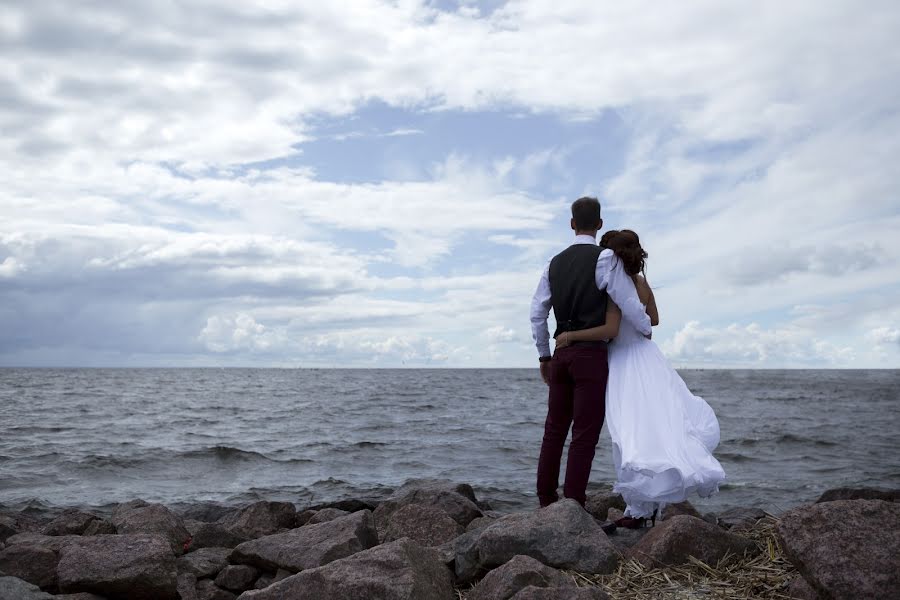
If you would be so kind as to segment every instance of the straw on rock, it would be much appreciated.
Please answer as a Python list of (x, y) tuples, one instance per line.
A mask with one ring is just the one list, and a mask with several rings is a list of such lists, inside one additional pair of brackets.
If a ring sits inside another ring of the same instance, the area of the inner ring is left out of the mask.
[[(633, 560), (622, 561), (614, 574), (596, 575), (568, 572), (579, 586), (599, 587), (616, 600), (658, 600), (662, 598), (676, 600), (700, 599), (721, 600), (744, 600), (750, 598), (773, 600), (790, 600), (791, 596), (786, 594), (786, 587), (798, 573), (792, 564), (785, 558), (775, 535), (776, 516), (767, 513), (765, 517), (739, 532), (757, 544), (761, 551), (756, 557), (726, 556), (715, 565), (708, 565), (692, 557), (687, 564), (662, 568), (648, 568)], [(458, 600), (465, 600), (469, 590), (457, 590)]]

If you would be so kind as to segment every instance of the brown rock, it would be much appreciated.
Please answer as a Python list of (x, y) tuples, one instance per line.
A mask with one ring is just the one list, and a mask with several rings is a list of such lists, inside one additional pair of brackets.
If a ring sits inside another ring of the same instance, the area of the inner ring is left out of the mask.
[(425, 548), (410, 540), (404, 539), (375, 547), (318, 568), (307, 570), (271, 585), (263, 590), (244, 592), (238, 600), (454, 600), (456, 596), (452, 584), (450, 571), (438, 560), (437, 554), (433, 549)]
[(319, 511), (310, 509), (306, 509), (297, 513), (295, 520), (295, 527), (299, 527), (307, 524), (309, 520)]
[(432, 482), (423, 484), (419, 487), (412, 485), (403, 486), (389, 499), (381, 503), (374, 512), (376, 524), (380, 536), (384, 534), (384, 530), (391, 521), (391, 517), (395, 512), (408, 505), (424, 505), (442, 510), (464, 528), (474, 519), (483, 516), (482, 511), (472, 499), (475, 495), (470, 486), (454, 484), (447, 482)]
[(242, 543), (233, 550), (230, 556), (230, 562), (237, 564), (247, 564), (271, 571), (280, 568), (296, 572), (321, 566), (338, 559), (346, 557), (378, 544), (372, 513), (368, 511), (360, 511), (328, 522), (306, 526)]
[(381, 528), (383, 534), (380, 538), (380, 542), (390, 542), (407, 537), (425, 546), (438, 546), (455, 538), (464, 532), (464, 528), (442, 510), (433, 506), (414, 504), (408, 504), (400, 508), (389, 515), (387, 524)]
[(208, 579), (204, 579), (197, 582), (196, 591), (198, 600), (235, 600), (236, 596), (235, 594), (219, 587), (212, 581)]
[(589, 587), (585, 587), (573, 589), (568, 587), (561, 587), (549, 588), (530, 586), (525, 588), (514, 596), (511, 600), (611, 600), (609, 596), (599, 588)]
[(66, 545), (60, 550), (60, 559), (57, 568), (60, 590), (66, 593), (91, 592), (104, 596), (112, 600), (177, 600), (175, 558), (167, 541), (160, 536), (144, 534), (126, 535), (103, 535), (86, 537)]
[(471, 591), (468, 596), (468, 600), (508, 600), (524, 588), (529, 586), (544, 587), (562, 587), (571, 589), (576, 587), (574, 581), (559, 571), (545, 565), (531, 557), (518, 555), (503, 565), (489, 572)]
[(497, 517), (487, 516), (479, 517), (470, 522), (465, 531), (468, 532), (475, 531), (483, 529), (497, 520)]
[(82, 535), (87, 536), (111, 534), (115, 534), (116, 530), (115, 526), (109, 520), (99, 518), (90, 522), (82, 533)]
[(634, 559), (648, 567), (666, 566), (682, 564), (688, 561), (691, 555), (712, 567), (727, 554), (743, 555), (747, 553), (754, 555), (759, 552), (757, 546), (750, 540), (726, 531), (701, 519), (685, 515), (679, 515), (660, 523), (653, 527), (626, 553), (626, 557)]
[(832, 599), (895, 598), (900, 584), (900, 503), (877, 500), (834, 500), (796, 508), (783, 514), (776, 528), (782, 549), (804, 578), (822, 597)]
[(254, 583), (260, 574), (259, 570), (251, 566), (245, 565), (231, 565), (224, 568), (218, 575), (215, 580), (215, 584), (219, 587), (234, 592), (241, 592), (252, 588)]
[(727, 529), (739, 529), (752, 527), (761, 519), (765, 518), (765, 512), (757, 508), (738, 507), (727, 510), (717, 515), (717, 524)]
[(688, 515), (700, 519), (704, 518), (703, 517), (688, 500), (681, 502), (667, 505), (663, 511), (661, 520), (666, 520), (678, 515)]
[(296, 519), (296, 508), (292, 503), (261, 501), (244, 508), (238, 512), (228, 516), (219, 522), (229, 531), (238, 536), (249, 540), (273, 534), (285, 530), (294, 528)]
[(113, 516), (112, 522), (118, 534), (153, 534), (161, 536), (167, 540), (174, 554), (179, 555), (183, 553), (191, 537), (180, 517), (161, 504), (147, 504), (143, 506), (135, 506), (131, 502), (119, 507)]
[(334, 508), (326, 508), (318, 511), (307, 520), (306, 524), (312, 525), (326, 522), (350, 514), (350, 512)]
[(8, 576), (16, 577), (39, 587), (44, 590), (54, 590), (57, 585), (57, 568), (58, 558), (56, 552), (46, 547), (36, 544), (21, 543), (12, 545), (0, 551), (0, 570)]
[(606, 520), (609, 509), (614, 508), (624, 511), (626, 507), (624, 500), (620, 494), (615, 494), (610, 491), (601, 491), (588, 495), (585, 505), (585, 509), (593, 516), (600, 521)]
[(213, 578), (223, 569), (228, 565), (228, 558), (231, 552), (230, 548), (201, 548), (178, 558), (176, 564), (179, 573), (189, 573), (193, 575), (198, 579), (207, 578)]
[(549, 566), (589, 573), (611, 573), (620, 560), (620, 555), (593, 517), (575, 501), (566, 499), (532, 512), (504, 516), (483, 530), (464, 534), (453, 545), (456, 576), (460, 583), (467, 583), (477, 578), (479, 574), (503, 564), (517, 555), (530, 556)]
[(817, 503), (839, 500), (873, 499), (896, 502), (900, 500), (900, 490), (896, 490), (877, 488), (834, 488), (824, 492), (816, 502)]

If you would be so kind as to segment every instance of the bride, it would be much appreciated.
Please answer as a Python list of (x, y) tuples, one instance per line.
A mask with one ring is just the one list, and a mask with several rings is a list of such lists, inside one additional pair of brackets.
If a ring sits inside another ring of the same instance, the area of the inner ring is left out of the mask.
[[(711, 407), (700, 397), (693, 395), (654, 342), (646, 338), (624, 319), (613, 342), (609, 346), (609, 374), (606, 398), (606, 420), (612, 441), (612, 449), (617, 478), (614, 491), (622, 495), (627, 505), (624, 517), (615, 523), (620, 527), (635, 528), (643, 526), (649, 518), (652, 523), (666, 504), (684, 501), (694, 491), (704, 498), (712, 495), (726, 476), (720, 464), (711, 454), (719, 442), (720, 433), (717, 419)], [(654, 294), (642, 274), (647, 253), (641, 248), (638, 235), (631, 230), (608, 231), (601, 239), (600, 245), (612, 250), (634, 280), (641, 301), (644, 305), (653, 325), (658, 325), (659, 319)], [(605, 339), (610, 336), (609, 327), (603, 327), (563, 333), (557, 337), (557, 349), (576, 342)]]

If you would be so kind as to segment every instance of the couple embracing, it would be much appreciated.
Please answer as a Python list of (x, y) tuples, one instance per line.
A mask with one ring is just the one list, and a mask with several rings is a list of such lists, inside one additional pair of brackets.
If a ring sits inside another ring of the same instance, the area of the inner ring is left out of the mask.
[[(563, 489), (564, 495), (584, 505), (593, 458), (604, 420), (608, 425), (617, 480), (613, 491), (622, 494), (627, 506), (624, 517), (615, 524), (635, 529), (654, 519), (666, 504), (683, 501), (693, 491), (704, 497), (717, 491), (726, 474), (712, 453), (719, 441), (719, 424), (709, 404), (692, 394), (652, 340), (652, 326), (659, 322), (654, 295), (643, 276), (645, 253), (635, 232), (627, 230), (605, 232), (598, 246), (596, 237), (603, 224), (598, 199), (584, 196), (573, 203), (571, 225), (576, 235), (573, 244), (553, 258), (543, 273), (531, 305), (532, 332), (539, 354), (541, 376), (549, 388), (548, 409), (538, 467), (537, 491), (541, 507), (556, 502), (562, 452), (570, 427), (572, 431)], [(551, 356), (547, 318), (552, 307), (556, 321), (555, 350)]]

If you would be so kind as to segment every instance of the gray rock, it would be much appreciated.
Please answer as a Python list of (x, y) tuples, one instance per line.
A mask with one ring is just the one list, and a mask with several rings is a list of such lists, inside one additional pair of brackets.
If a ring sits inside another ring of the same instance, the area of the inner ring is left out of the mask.
[(824, 492), (816, 502), (819, 503), (837, 500), (842, 500), (873, 499), (896, 502), (900, 500), (900, 490), (895, 489), (871, 488), (834, 488)]
[(614, 508), (624, 511), (626, 507), (623, 497), (619, 494), (615, 494), (610, 491), (600, 491), (588, 495), (585, 505), (585, 509), (596, 519), (600, 521), (605, 521), (607, 517), (609, 509)]
[(701, 519), (704, 518), (689, 501), (681, 502), (667, 505), (663, 511), (660, 520), (666, 520), (678, 515), (686, 515)]
[(263, 589), (274, 583), (275, 579), (273, 574), (268, 573), (263, 573), (257, 580), (254, 585), (254, 589)]
[(305, 524), (313, 525), (326, 522), (350, 514), (350, 512), (334, 508), (326, 508), (318, 511), (307, 520)]
[(261, 571), (254, 567), (247, 565), (231, 565), (224, 568), (215, 579), (215, 584), (219, 587), (234, 592), (241, 592), (252, 588)]
[(60, 590), (65, 593), (84, 592), (96, 593), (114, 600), (176, 600), (176, 561), (167, 540), (157, 535), (133, 534), (129, 535), (103, 535), (86, 537), (65, 545), (60, 551), (60, 558), (57, 568)]
[(150, 503), (147, 502), (140, 499), (133, 500), (118, 504), (114, 510), (112, 516), (112, 520), (115, 521), (118, 516), (135, 509), (150, 506)]
[(197, 578), (194, 574), (186, 572), (180, 572), (177, 576), (176, 589), (180, 600), (198, 600), (196, 588), (197, 582)]
[(183, 553), (191, 537), (180, 517), (161, 504), (146, 504), (142, 506), (133, 506), (123, 505), (119, 507), (113, 516), (112, 521), (118, 534), (155, 534), (167, 539), (174, 554), (179, 555)]
[(229, 506), (214, 502), (199, 502), (176, 507), (176, 511), (185, 521), (191, 520), (210, 523), (215, 522), (227, 517), (239, 511), (235, 507)]
[(55, 597), (40, 590), (37, 586), (15, 577), (7, 576), (0, 576), (0, 600), (54, 600)]
[(478, 517), (469, 523), (465, 530), (466, 532), (477, 531), (483, 529), (496, 521), (498, 517), (495, 517), (486, 515), (482, 517)]
[(58, 558), (57, 553), (51, 549), (38, 544), (21, 543), (12, 545), (0, 551), (0, 570), (7, 575), (21, 579), (48, 591), (54, 590), (57, 585), (57, 568)]
[[(309, 520), (319, 511), (310, 509), (306, 509), (297, 513), (295, 520), (295, 527), (299, 527), (307, 524)], [(347, 512), (353, 512), (352, 510)]]
[(785, 594), (795, 600), (819, 600), (820, 597), (813, 587), (801, 576), (797, 575), (790, 583), (785, 590)]
[(273, 584), (262, 590), (244, 592), (238, 600), (452, 600), (456, 598), (450, 572), (439, 560), (435, 550), (423, 547), (411, 540), (403, 539), (360, 552), (353, 556), (332, 562), (322, 567), (308, 570)]
[(358, 499), (346, 499), (338, 501), (331, 502), (310, 507), (311, 510), (316, 511), (332, 508), (345, 511), (349, 513), (365, 510), (375, 511), (376, 503)]
[(900, 584), (900, 503), (877, 500), (835, 500), (795, 508), (783, 514), (776, 527), (776, 533), (784, 553), (814, 590), (824, 598), (834, 599), (887, 598), (896, 597)]
[(8, 538), (6, 543), (8, 548), (14, 545), (23, 544), (38, 545), (49, 549), (57, 553), (66, 545), (72, 542), (76, 542), (81, 540), (83, 536), (49, 536), (42, 534), (31, 532), (26, 532), (17, 534)]
[(425, 546), (439, 546), (457, 537), (464, 532), (464, 528), (441, 509), (432, 506), (415, 504), (408, 504), (393, 512), (388, 518), (388, 522), (379, 538), (382, 543), (394, 541), (402, 538), (407, 537)]
[(210, 547), (222, 547), (233, 548), (241, 543), (250, 539), (236, 534), (231, 531), (220, 523), (211, 523), (196, 521), (185, 521), (185, 525), (191, 536), (191, 540), (188, 549), (189, 552), (196, 549)]
[(114, 534), (117, 533), (114, 525), (106, 519), (99, 518), (90, 522), (82, 533), (82, 535), (87, 536), (110, 534)]
[(3, 514), (0, 514), (0, 542), (5, 542), (9, 537), (22, 532), (21, 528), (19, 525), (18, 520), (11, 516)]
[(223, 589), (214, 584), (214, 582), (208, 579), (204, 579), (197, 582), (196, 591), (198, 600), (235, 600), (236, 595), (229, 591)]
[(189, 573), (193, 575), (198, 579), (207, 578), (213, 578), (223, 569), (229, 564), (228, 559), (231, 552), (230, 548), (202, 548), (182, 556), (177, 559), (177, 569), (179, 573)]
[(77, 510), (67, 510), (42, 527), (40, 532), (46, 535), (56, 536), (61, 535), (82, 535), (91, 524), (93, 522), (101, 519), (95, 515)]
[(566, 499), (532, 512), (507, 515), (482, 530), (465, 534), (454, 542), (456, 576), (460, 583), (468, 583), (486, 571), (501, 565), (517, 555), (530, 556), (549, 566), (589, 573), (611, 573), (620, 560), (620, 555), (592, 516), (573, 500)]
[(103, 597), (95, 594), (83, 592), (82, 593), (64, 594), (53, 596), (54, 600), (107, 600)]
[(727, 529), (738, 528), (749, 528), (765, 517), (765, 512), (757, 508), (738, 507), (727, 510), (717, 515), (717, 523), (721, 526)]
[(374, 513), (379, 535), (383, 535), (384, 531), (391, 520), (391, 515), (405, 506), (413, 504), (431, 506), (442, 510), (464, 528), (476, 518), (483, 516), (482, 511), (472, 499), (475, 495), (470, 486), (463, 484), (453, 484), (449, 482), (427, 482), (420, 484), (410, 484), (403, 486), (389, 499), (381, 503), (376, 509)]
[(285, 502), (279, 502), (259, 501), (219, 521), (223, 526), (234, 534), (249, 540), (273, 534), (288, 529), (294, 528), (296, 519), (296, 508), (293, 504)]
[(541, 587), (529, 586), (512, 597), (512, 600), (610, 600), (610, 596), (598, 588), (590, 587), (583, 587), (575, 589), (567, 587), (545, 588)]
[(372, 513), (368, 511), (361, 511), (330, 521), (315, 525), (308, 525), (285, 532), (267, 536), (240, 544), (231, 552), (230, 561), (236, 564), (247, 564), (271, 571), (281, 568), (296, 572), (321, 566), (338, 559), (346, 557), (378, 544)]
[(627, 551), (626, 556), (650, 568), (654, 567), (676, 565), (688, 562), (689, 556), (693, 556), (707, 564), (713, 566), (728, 553), (738, 555), (755, 555), (760, 551), (751, 540), (726, 531), (701, 519), (685, 515), (677, 515), (650, 528), (646, 534), (632, 547)]
[(471, 591), (467, 596), (468, 600), (508, 600), (524, 588), (529, 586), (544, 587), (555, 587), (576, 588), (574, 581), (559, 571), (545, 565), (533, 558), (519, 555), (514, 557), (503, 565), (489, 572)]

